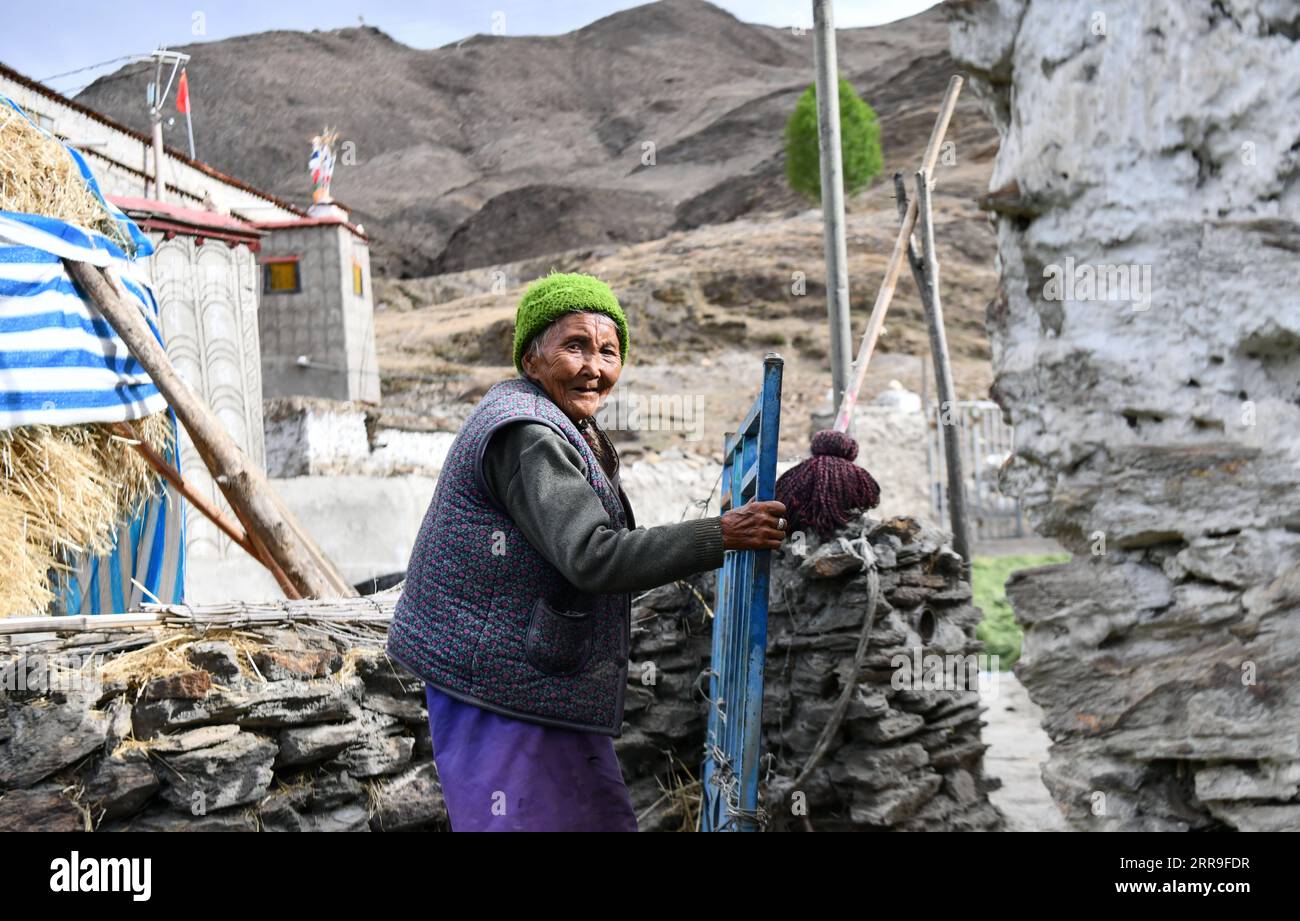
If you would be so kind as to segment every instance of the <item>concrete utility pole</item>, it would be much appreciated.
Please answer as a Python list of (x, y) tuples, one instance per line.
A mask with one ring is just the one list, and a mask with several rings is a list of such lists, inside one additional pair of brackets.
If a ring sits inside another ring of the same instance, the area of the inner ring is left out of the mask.
[[(830, 349), (833, 389), (832, 408), (838, 408), (849, 385), (851, 361), (851, 330), (849, 316), (849, 286), (847, 264), (838, 90), (838, 69), (831, 0), (813, 0), (816, 82), (821, 188), (826, 269), (827, 308), (830, 327)], [(852, 432), (852, 418), (847, 431)]]

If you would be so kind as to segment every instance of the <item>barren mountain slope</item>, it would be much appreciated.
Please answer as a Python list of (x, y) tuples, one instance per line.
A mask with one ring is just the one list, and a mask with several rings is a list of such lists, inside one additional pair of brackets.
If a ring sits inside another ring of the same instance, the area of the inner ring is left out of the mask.
[[(404, 278), (458, 270), (575, 247), (653, 239), (668, 232), (773, 209), (804, 207), (785, 188), (781, 147), (783, 126), (798, 96), (813, 79), (812, 35), (742, 22), (704, 0), (663, 0), (611, 15), (563, 36), (481, 36), (430, 51), (408, 48), (371, 27), (320, 32), (271, 32), (188, 46), (197, 148), (202, 160), (292, 200), (306, 202), (309, 138), (327, 124), (339, 128), (347, 147), (336, 171), (335, 192), (376, 237), (376, 270)], [(952, 67), (947, 51), (946, 27), (937, 9), (887, 26), (837, 32), (841, 70), (881, 115), (887, 165), (905, 162), (928, 130), (934, 104)], [(149, 67), (134, 64), (89, 86), (78, 99), (139, 129), (147, 129), (143, 98)], [(984, 145), (995, 136), (969, 101), (963, 108)], [(183, 149), (183, 121), (168, 129), (168, 144)], [(654, 165), (642, 162), (653, 144)]]

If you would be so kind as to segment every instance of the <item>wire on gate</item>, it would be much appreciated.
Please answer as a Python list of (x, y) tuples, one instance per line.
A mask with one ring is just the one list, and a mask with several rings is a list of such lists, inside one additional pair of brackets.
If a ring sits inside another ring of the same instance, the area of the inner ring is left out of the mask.
[(740, 781), (722, 749), (715, 744), (710, 744), (707, 748), (709, 758), (715, 765), (710, 777), (710, 784), (718, 788), (728, 821), (716, 829), (720, 831), (726, 830), (738, 820), (744, 819), (754, 823), (761, 830), (765, 830), (770, 821), (770, 814), (760, 803), (752, 810), (743, 809), (739, 803), (739, 793)]

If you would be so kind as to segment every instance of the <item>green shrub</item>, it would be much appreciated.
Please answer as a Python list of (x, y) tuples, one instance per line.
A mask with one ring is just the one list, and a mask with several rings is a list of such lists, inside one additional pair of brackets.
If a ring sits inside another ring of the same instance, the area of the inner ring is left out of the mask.
[[(880, 145), (880, 128), (875, 112), (857, 93), (847, 79), (839, 77), (839, 92), (842, 166), (846, 198), (864, 187), (884, 168)], [(792, 189), (819, 202), (821, 197), (820, 162), (816, 102), (816, 87), (814, 83), (803, 93), (786, 125), (786, 158), (787, 176)]]
[(1010, 669), (1018, 659), (1021, 652), (1023, 632), (1015, 620), (1013, 610), (1005, 595), (1005, 585), (1010, 575), (1016, 571), (1068, 560), (1069, 555), (1058, 554), (1052, 555), (990, 557), (976, 557), (972, 563), (972, 580), (973, 602), (985, 614), (977, 629), (977, 637), (985, 643), (983, 653), (990, 656), (997, 655), (1002, 670)]

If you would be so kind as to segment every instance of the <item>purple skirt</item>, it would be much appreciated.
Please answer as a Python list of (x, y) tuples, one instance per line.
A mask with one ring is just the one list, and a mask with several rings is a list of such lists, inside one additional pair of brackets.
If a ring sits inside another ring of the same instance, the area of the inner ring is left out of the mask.
[(426, 699), (435, 760), (452, 831), (637, 831), (635, 815), (610, 736), (540, 725), (506, 717), (455, 699), (426, 683)]

